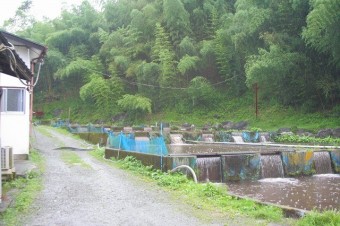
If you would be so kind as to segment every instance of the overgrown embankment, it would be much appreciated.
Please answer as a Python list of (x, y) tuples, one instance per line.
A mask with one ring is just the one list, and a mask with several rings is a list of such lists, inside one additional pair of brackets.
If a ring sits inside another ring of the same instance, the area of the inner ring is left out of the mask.
[(116, 115), (106, 116), (101, 109), (96, 108), (92, 105), (88, 105), (77, 98), (67, 99), (63, 101), (59, 101), (44, 103), (35, 103), (35, 109), (44, 112), (44, 117), (36, 120), (56, 120), (57, 118), (66, 119), (70, 119), (71, 122), (85, 124), (90, 123), (94, 124), (99, 123), (122, 126), (127, 125), (152, 125), (158, 122), (167, 122), (173, 125), (180, 125), (187, 123), (200, 127), (207, 125), (213, 126), (219, 123), (229, 121), (234, 122), (245, 121), (248, 125), (248, 129), (259, 129), (265, 131), (275, 131), (281, 128), (289, 128), (294, 131), (302, 129), (316, 133), (318, 130), (326, 128), (335, 128), (340, 127), (340, 120), (339, 122), (340, 111), (336, 108), (331, 111), (308, 113), (292, 108), (287, 108), (277, 104), (272, 105), (261, 102), (258, 108), (258, 115), (256, 118), (254, 103), (251, 95), (234, 99), (227, 99), (221, 102), (212, 109), (203, 108), (199, 108), (188, 110), (183, 109), (179, 106), (175, 108), (168, 109), (161, 112), (151, 113), (142, 117), (132, 118), (125, 114), (120, 114), (120, 118)]

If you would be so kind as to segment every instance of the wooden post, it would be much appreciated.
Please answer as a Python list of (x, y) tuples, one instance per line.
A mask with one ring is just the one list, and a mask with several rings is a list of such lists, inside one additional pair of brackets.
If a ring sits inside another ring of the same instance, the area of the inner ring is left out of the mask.
[(34, 82), (34, 64), (32, 60), (31, 62), (31, 71), (33, 75), (30, 82), (30, 86), (28, 87), (29, 91), (30, 98), (29, 102), (30, 100), (29, 117), (29, 121), (30, 125), (29, 134), (30, 138), (33, 134), (33, 105), (34, 101), (33, 98), (34, 93), (33, 95), (34, 86), (33, 88)]
[(258, 117), (258, 91), (259, 87), (258, 89), (258, 83), (255, 83), (255, 106), (256, 120)]

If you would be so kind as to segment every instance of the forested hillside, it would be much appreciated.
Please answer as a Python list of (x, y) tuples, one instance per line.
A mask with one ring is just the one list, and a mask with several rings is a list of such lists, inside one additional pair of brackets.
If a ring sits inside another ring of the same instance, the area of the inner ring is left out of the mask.
[(109, 120), (116, 115), (126, 111), (131, 119), (140, 118), (150, 113), (159, 113), (169, 111), (180, 113), (190, 113), (194, 111), (212, 112), (221, 105), (239, 98), (252, 104), (255, 83), (259, 88), (259, 102), (268, 106), (279, 106), (285, 109), (296, 109), (307, 113), (316, 112), (331, 112), (332, 117), (340, 116), (340, 0), (116, 0), (101, 1), (102, 10), (98, 11), (86, 0), (78, 7), (63, 12), (59, 18), (42, 22), (32, 21), (16, 34), (48, 45), (48, 56), (42, 68), (40, 81), (35, 89), (36, 105), (60, 100), (75, 100), (72, 110), (75, 115), (80, 114), (85, 107), (90, 108), (91, 119)]

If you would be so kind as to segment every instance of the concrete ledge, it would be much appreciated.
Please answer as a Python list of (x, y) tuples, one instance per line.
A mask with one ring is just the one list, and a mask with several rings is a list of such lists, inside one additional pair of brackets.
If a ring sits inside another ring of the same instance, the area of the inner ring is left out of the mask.
[(152, 166), (157, 169), (165, 170), (169, 170), (168, 169), (166, 162), (167, 157), (149, 154), (134, 152), (109, 148), (105, 148), (105, 159), (109, 159), (113, 157), (117, 159), (123, 159), (128, 156), (132, 156), (141, 161), (143, 165), (148, 166)]
[(13, 157), (14, 160), (28, 160), (29, 156), (28, 154), (14, 154)]
[(310, 212), (310, 211), (305, 210), (287, 206), (271, 203), (258, 200), (253, 198), (249, 198), (249, 197), (232, 194), (229, 193), (228, 195), (238, 199), (250, 200), (256, 203), (263, 205), (278, 207), (278, 208), (282, 209), (284, 216), (290, 218), (300, 218), (304, 216)]
[(113, 157), (117, 159), (123, 159), (128, 156), (132, 156), (141, 161), (143, 165), (148, 166), (153, 166), (153, 168), (158, 169), (159, 169), (166, 172), (167, 171), (171, 170), (177, 166), (182, 165), (187, 165), (194, 169), (196, 171), (197, 167), (196, 166), (196, 157), (194, 156), (175, 156), (177, 157), (163, 156), (156, 155), (141, 153), (128, 151), (109, 148), (105, 148), (105, 159), (109, 159)]
[(19, 177), (26, 177), (29, 172), (34, 171), (37, 167), (32, 161), (28, 160), (15, 160), (14, 163), (16, 172), (16, 176)]

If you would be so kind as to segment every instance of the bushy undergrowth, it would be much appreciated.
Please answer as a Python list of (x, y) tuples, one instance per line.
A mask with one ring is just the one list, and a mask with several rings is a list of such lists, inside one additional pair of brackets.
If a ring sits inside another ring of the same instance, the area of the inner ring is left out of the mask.
[(288, 143), (303, 144), (322, 145), (340, 145), (340, 138), (333, 138), (329, 137), (323, 138), (319, 138), (307, 136), (302, 136), (285, 134), (283, 135), (277, 136), (274, 138), (275, 142), (282, 143)]
[[(315, 131), (319, 129), (340, 127), (340, 124), (337, 116), (325, 112), (305, 113), (298, 109), (288, 108), (282, 106), (278, 104), (260, 103), (258, 117), (256, 117), (255, 112), (252, 93), (249, 93), (237, 98), (221, 98), (219, 102), (212, 107), (208, 108), (204, 107), (193, 107), (189, 105), (184, 105), (189, 109), (183, 110), (180, 104), (172, 108), (166, 109), (160, 112), (153, 112), (145, 117), (139, 118), (135, 118), (134, 121), (122, 120), (113, 122), (116, 124), (125, 125), (151, 125), (157, 122), (168, 122), (174, 125), (181, 125), (186, 122), (194, 125), (198, 127), (208, 124), (214, 125), (222, 122), (229, 121), (236, 122), (243, 121), (247, 121), (249, 128), (258, 128), (264, 131), (275, 131), (280, 128), (290, 128), (294, 127), (307, 129)], [(43, 103), (45, 115), (44, 119), (54, 119), (59, 118), (66, 119), (70, 117), (71, 122), (84, 123), (82, 124), (93, 123), (97, 121), (103, 121), (109, 125), (113, 123), (112, 118), (120, 112), (102, 113), (103, 109), (93, 109), (93, 106), (82, 102), (74, 98), (69, 100), (47, 103)], [(36, 106), (38, 110), (43, 107)]]

